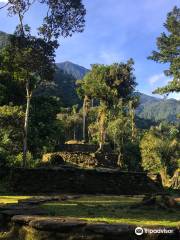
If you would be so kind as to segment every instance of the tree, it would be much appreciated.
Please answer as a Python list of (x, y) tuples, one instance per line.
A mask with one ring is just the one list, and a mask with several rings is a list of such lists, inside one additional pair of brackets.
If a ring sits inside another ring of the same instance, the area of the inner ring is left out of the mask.
[(153, 51), (151, 56), (148, 58), (157, 62), (162, 63), (169, 63), (169, 69), (164, 71), (165, 75), (168, 76), (172, 76), (173, 80), (168, 83), (165, 87), (159, 88), (154, 91), (154, 93), (164, 94), (172, 92), (180, 92), (180, 8), (176, 7), (174, 7), (172, 11), (168, 13), (166, 22), (164, 26), (169, 34), (163, 32), (160, 37), (157, 38), (157, 47), (159, 51)]
[(106, 135), (106, 131), (105, 133), (107, 119), (109, 110), (113, 105), (118, 103), (119, 99), (122, 99), (123, 102), (127, 102), (134, 97), (133, 95), (136, 84), (134, 75), (133, 74), (133, 63), (134, 65), (132, 58), (126, 63), (116, 63), (112, 65), (106, 66), (108, 65), (102, 65), (98, 64), (92, 65), (92, 70), (86, 74), (82, 81), (78, 81), (79, 89), (78, 91), (89, 99), (94, 99), (99, 101), (98, 113), (99, 133), (99, 140), (100, 150), (101, 150), (105, 141)]
[(82, 127), (81, 126), (82, 120), (82, 116), (81, 112), (78, 112), (78, 105), (73, 105), (72, 108), (61, 108), (60, 113), (58, 113), (57, 118), (58, 121), (63, 125), (64, 129), (64, 135), (65, 139), (63, 140), (67, 141), (72, 140), (72, 139), (76, 141), (76, 140), (80, 138), (79, 133), (82, 137), (81, 131)]
[(58, 0), (9, 0), (7, 4), (6, 4), (1, 8), (6, 8), (8, 12), (9, 16), (17, 16), (19, 20), (20, 30), (23, 35), (24, 33), (24, 18), (26, 13), (30, 11), (32, 6), (38, 2), (42, 5), (43, 11), (44, 14), (42, 18), (42, 23), (40, 27), (39, 25), (38, 31), (40, 35), (44, 38), (49, 40), (56, 39), (60, 36), (66, 37), (71, 36), (76, 32), (81, 32), (84, 30), (85, 22), (84, 18), (86, 11), (83, 4), (82, 5), (82, 0), (65, 0), (67, 1), (62, 0), (56, 1)]
[[(13, 16), (14, 15), (19, 17), (19, 25), (16, 32), (16, 35), (11, 37), (11, 40), (9, 46), (5, 48), (4, 52), (5, 56), (5, 62), (2, 63), (6, 66), (6, 71), (8, 70), (15, 75), (17, 79), (25, 82), (26, 94), (26, 106), (24, 126), (23, 149), (23, 165), (26, 165), (27, 144), (28, 134), (28, 127), (30, 103), (34, 89), (49, 77), (52, 79), (54, 59), (54, 52), (58, 45), (56, 39), (60, 36), (66, 37), (70, 36), (75, 32), (82, 32), (85, 24), (84, 17), (86, 12), (82, 3), (81, 0), (55, 1), (48, 0), (38, 1), (46, 6), (47, 11), (43, 19), (43, 23), (39, 28), (39, 34), (42, 38), (38, 38), (31, 36), (29, 27), (24, 24), (24, 20), (25, 14), (29, 11), (30, 7), (36, 2), (33, 0), (11, 0), (4, 6), (7, 7), (8, 13)], [(11, 69), (12, 63), (13, 65), (13, 69)]]
[(32, 98), (30, 111), (29, 126), (28, 149), (37, 159), (45, 153), (54, 151), (55, 147), (64, 140), (64, 131), (62, 126), (57, 119), (57, 115), (60, 111), (61, 103), (56, 97), (44, 96), (37, 96), (35, 94), (33, 98)]
[(111, 108), (109, 115), (109, 119), (107, 127), (107, 136), (110, 141), (114, 145), (114, 149), (118, 154), (118, 160), (117, 164), (122, 168), (131, 169), (131, 170), (135, 170), (139, 169), (140, 156), (139, 151), (138, 144), (139, 146), (139, 138), (137, 135), (137, 131), (134, 120), (134, 101), (130, 100), (127, 105), (123, 105), (123, 103), (121, 99), (118, 104)]
[(116, 108), (116, 112), (115, 114), (113, 113), (110, 120), (108, 124), (107, 132), (110, 139), (114, 144), (114, 148), (118, 153), (118, 160), (117, 165), (122, 168), (125, 167), (124, 154), (124, 149), (125, 141), (127, 142), (130, 135), (130, 123), (129, 119), (126, 115), (123, 108), (122, 101), (120, 101)]
[[(21, 150), (22, 146), (22, 142), (21, 141), (23, 133), (22, 130), (23, 123), (24, 113), (22, 108), (18, 106), (11, 106), (3, 105), (5, 106), (0, 106), (0, 165), (13, 164), (13, 161), (14, 163), (16, 157)], [(10, 159), (12, 159), (11, 163)]]
[(142, 139), (140, 144), (142, 159), (142, 165), (144, 169), (152, 173), (160, 173), (164, 185), (167, 185), (169, 178), (168, 176), (172, 176), (176, 170), (180, 167), (179, 150), (180, 150), (179, 137), (179, 128), (175, 126), (165, 125), (161, 124), (157, 127), (153, 127), (148, 131), (145, 133)]
[(23, 165), (26, 166), (26, 159), (27, 147), (28, 133), (29, 115), (31, 99), (33, 95), (34, 90), (45, 81), (49, 81), (53, 78), (54, 66), (54, 42), (50, 42), (46, 43), (43, 39), (34, 37), (29, 34), (26, 35), (26, 37), (22, 36), (17, 31), (16, 34), (11, 36), (9, 43), (2, 51), (3, 60), (2, 65), (2, 71), (10, 73), (14, 76), (14, 80), (22, 83), (25, 88), (26, 92), (26, 105), (24, 125), (23, 146)]
[(87, 130), (87, 124), (86, 124), (88, 112), (89, 112), (90, 104), (90, 100), (88, 96), (86, 95), (84, 96), (83, 105), (83, 110), (82, 108), (83, 114), (83, 141), (86, 142), (87, 138), (86, 134)]

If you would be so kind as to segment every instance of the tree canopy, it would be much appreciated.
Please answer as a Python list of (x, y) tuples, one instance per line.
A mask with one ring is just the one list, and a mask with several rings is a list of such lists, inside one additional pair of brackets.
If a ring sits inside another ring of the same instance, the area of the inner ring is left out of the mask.
[(167, 19), (164, 25), (165, 29), (166, 27), (166, 32), (163, 32), (160, 37), (157, 38), (157, 45), (158, 51), (153, 51), (151, 56), (148, 58), (157, 62), (162, 63), (169, 64), (169, 69), (165, 70), (164, 72), (166, 76), (169, 76), (173, 78), (173, 80), (169, 82), (165, 87), (159, 88), (154, 91), (154, 93), (164, 94), (172, 92), (180, 92), (180, 8), (179, 8), (175, 6), (171, 12), (167, 14)]

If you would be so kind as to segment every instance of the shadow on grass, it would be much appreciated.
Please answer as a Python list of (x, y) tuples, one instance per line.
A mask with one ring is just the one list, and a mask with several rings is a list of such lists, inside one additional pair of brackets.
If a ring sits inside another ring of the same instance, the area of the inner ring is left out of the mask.
[(155, 209), (148, 209), (144, 210), (140, 209), (130, 209), (129, 207), (136, 202), (130, 198), (126, 201), (114, 199), (105, 201), (105, 200), (94, 201), (84, 200), (72, 201), (46, 204), (42, 207), (47, 211), (49, 215), (67, 217), (73, 217), (87, 219), (93, 221), (105, 221), (110, 223), (115, 222), (124, 223), (128, 223), (146, 225), (154, 225), (175, 226), (180, 225), (179, 218), (180, 220), (180, 214), (175, 211), (171, 211)]

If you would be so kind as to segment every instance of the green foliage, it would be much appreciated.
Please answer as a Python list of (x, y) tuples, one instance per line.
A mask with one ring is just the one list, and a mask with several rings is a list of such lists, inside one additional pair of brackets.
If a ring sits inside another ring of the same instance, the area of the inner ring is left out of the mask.
[(3, 105), (10, 105), (8, 104), (15, 105), (22, 105), (25, 101), (25, 94), (24, 87), (22, 83), (18, 82), (14, 79), (13, 78), (11, 74), (2, 72), (0, 71), (0, 106)]
[(54, 51), (56, 46), (56, 42), (46, 42), (42, 39), (31, 36), (29, 31), (25, 34), (27, 35), (22, 37), (17, 28), (17, 30), (14, 35), (10, 36), (8, 45), (4, 47), (1, 51), (1, 62), (2, 60), (1, 66), (2, 72), (9, 74), (13, 79), (17, 81), (21, 81), (26, 83), (29, 82), (30, 88), (31, 93), (35, 87), (43, 81), (52, 79), (52, 75), (54, 71), (53, 65), (54, 59)]
[(92, 70), (88, 73), (86, 75), (83, 80), (79, 81), (78, 80), (79, 89), (79, 93), (85, 95), (86, 95), (91, 98), (100, 100), (110, 105), (110, 104), (114, 103), (115, 99), (117, 99), (121, 98), (125, 100), (132, 98), (132, 93), (134, 92), (136, 84), (134, 75), (133, 74), (133, 62), (131, 58), (127, 63), (116, 63), (112, 65), (107, 66), (103, 65), (92, 65)]
[[(16, 155), (12, 154), (14, 155), (8, 155), (6, 161), (6, 165), (12, 167), (21, 167), (22, 165), (23, 157), (23, 153), (21, 152)], [(25, 166), (30, 167), (34, 167), (36, 163), (34, 159), (33, 158), (32, 154), (28, 151), (27, 154), (27, 165)]]
[(30, 112), (31, 113), (30, 117), (29, 130), (30, 128), (29, 135), (29, 149), (33, 154), (34, 156), (38, 157), (44, 153), (53, 151), (56, 146), (64, 141), (64, 129), (63, 131), (64, 126), (55, 118), (57, 114), (60, 110), (61, 103), (60, 103), (59, 99), (51, 97), (40, 96), (32, 98), (32, 102)]
[(179, 158), (180, 146), (179, 142), (180, 138), (180, 131), (179, 126), (173, 126), (160, 124), (159, 127), (154, 127), (147, 131), (143, 137), (140, 144), (142, 159), (142, 165), (144, 169), (154, 173), (162, 173), (163, 171), (163, 177), (167, 178), (167, 174), (173, 177), (173, 173), (177, 170), (176, 169), (180, 167), (180, 156)]
[(157, 38), (157, 47), (159, 51), (153, 51), (151, 56), (148, 58), (157, 62), (164, 63), (168, 63), (170, 64), (169, 69), (164, 72), (168, 76), (173, 76), (173, 80), (169, 82), (167, 86), (160, 88), (157, 89), (153, 92), (162, 94), (172, 92), (180, 92), (180, 8), (176, 7), (174, 7), (172, 11), (168, 13), (166, 22), (164, 26), (169, 34), (167, 36), (167, 34), (163, 32), (160, 37)]
[(16, 156), (21, 150), (22, 152), (22, 141), (21, 143), (22, 135), (22, 127), (24, 114), (21, 108), (17, 106), (9, 106), (3, 105), (5, 106), (0, 106), (0, 165), (9, 165), (9, 160), (7, 160), (10, 156), (10, 158)]
[(108, 138), (113, 144), (115, 151), (119, 153), (119, 155), (118, 164), (125, 169), (132, 170), (139, 170), (140, 168), (140, 162), (141, 156), (140, 158), (139, 142), (139, 138), (136, 133), (138, 131), (135, 127), (135, 123), (133, 118), (132, 120), (130, 105), (129, 108), (123, 106), (122, 102), (120, 102), (116, 107), (115, 109), (111, 110), (110, 115), (110, 119), (108, 123), (107, 133), (108, 137)]
[[(129, 100), (134, 99), (134, 92), (136, 84), (134, 75), (133, 74), (133, 62), (131, 58), (127, 63), (117, 63), (108, 66), (104, 65), (92, 65), (92, 70), (86, 74), (82, 80), (77, 81), (78, 85), (78, 93), (80, 97), (84, 97), (84, 102), (85, 104), (85, 99), (90, 100), (94, 99), (99, 101), (97, 120), (99, 127), (99, 136), (100, 150), (106, 139), (106, 131), (108, 120), (108, 112), (112, 107), (118, 103), (120, 99), (125, 103)], [(91, 124), (91, 130), (93, 127)], [(86, 113), (88, 112), (86, 109)]]
[[(60, 36), (66, 37), (71, 36), (75, 32), (82, 32), (84, 28), (85, 22), (84, 18), (86, 13), (84, 6), (81, 0), (55, 1), (46, 0), (38, 2), (42, 5), (43, 12), (42, 16), (42, 24), (39, 26), (38, 31), (40, 35), (47, 40), (54, 38), (58, 38)], [(36, 1), (22, 0), (20, 5), (19, 1), (11, 0), (8, 4), (7, 12), (11, 16), (16, 16), (19, 18), (20, 26), (20, 30), (23, 31), (28, 27), (23, 26), (23, 21), (26, 13), (30, 11), (31, 7), (36, 3)]]
[(81, 112), (78, 112), (78, 105), (75, 105), (71, 107), (73, 108), (61, 108), (61, 112), (59, 113), (58, 113), (57, 117), (58, 121), (62, 124), (64, 129), (64, 133), (65, 141), (68, 141), (73, 139), (76, 140), (81, 139), (82, 135), (81, 133), (82, 127), (82, 116)]

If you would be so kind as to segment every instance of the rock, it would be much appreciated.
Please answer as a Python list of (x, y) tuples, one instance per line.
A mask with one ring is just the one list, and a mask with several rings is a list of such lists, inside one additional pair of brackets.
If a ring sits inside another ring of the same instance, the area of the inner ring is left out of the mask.
[(179, 209), (180, 207), (175, 199), (175, 198), (165, 195), (148, 195), (143, 198), (142, 202), (131, 206), (131, 208), (148, 208), (150, 207), (164, 209), (164, 210)]
[(30, 226), (36, 229), (46, 231), (56, 231), (64, 233), (69, 232), (73, 232), (71, 231), (76, 230), (80, 227), (82, 227), (86, 225), (87, 223), (83, 221), (77, 220), (73, 220), (66, 218), (67, 219), (59, 218), (55, 218), (51, 217), (53, 218), (38, 219), (33, 220), (29, 223), (29, 227)]
[(97, 234), (101, 234), (106, 236), (107, 235), (113, 236), (114, 235), (128, 235), (132, 233), (134, 233), (134, 228), (135, 230), (136, 226), (123, 224), (101, 224), (98, 223), (94, 224), (89, 224), (86, 226), (86, 230), (89, 232), (91, 232)]
[(40, 216), (34, 216), (20, 215), (15, 215), (17, 216), (13, 216), (11, 220), (12, 222), (17, 223), (23, 225), (28, 225), (30, 221), (31, 221), (37, 218), (43, 218)]

